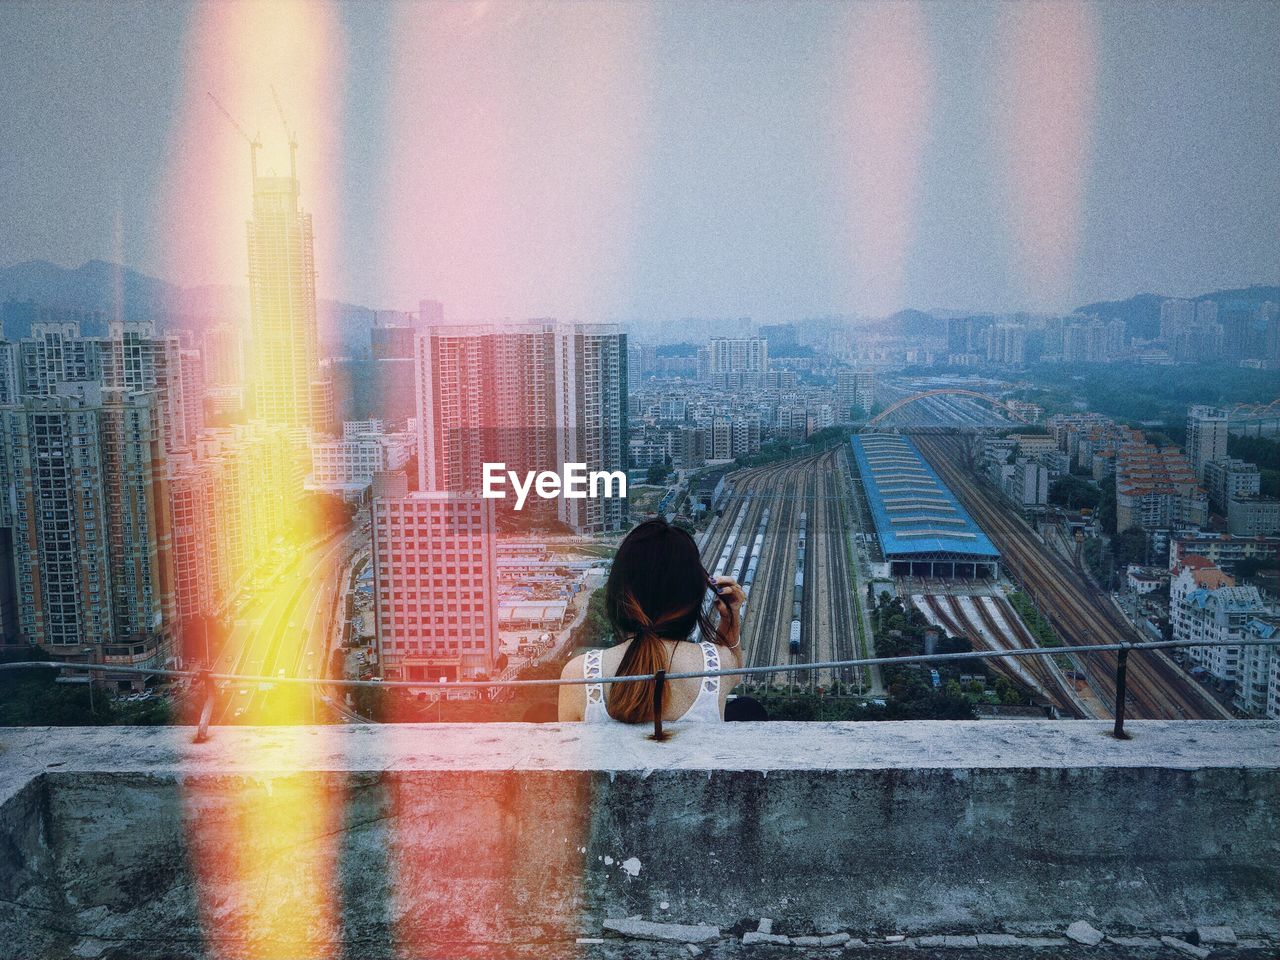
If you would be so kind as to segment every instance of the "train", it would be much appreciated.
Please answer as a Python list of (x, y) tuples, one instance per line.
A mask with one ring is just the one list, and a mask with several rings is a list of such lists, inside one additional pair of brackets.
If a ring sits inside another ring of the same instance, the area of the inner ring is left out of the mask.
[(799, 517), (796, 568), (793, 591), (793, 604), (788, 646), (791, 656), (799, 656), (802, 652), (802, 624), (804, 593), (804, 578), (807, 544), (807, 512), (801, 512)]
[(745, 595), (749, 595), (756, 576), (760, 557), (763, 549), (764, 539), (770, 516), (770, 508), (765, 508), (762, 512), (760, 521), (755, 538), (748, 556), (746, 568), (741, 583)]
[[(711, 573), (713, 577), (728, 575), (737, 578), (742, 570), (747, 554), (747, 546), (738, 547), (738, 540), (754, 494), (747, 492), (736, 515), (728, 537)], [(711, 615), (714, 597), (709, 591), (703, 605), (703, 614)], [(710, 527), (707, 540), (710, 540)]]

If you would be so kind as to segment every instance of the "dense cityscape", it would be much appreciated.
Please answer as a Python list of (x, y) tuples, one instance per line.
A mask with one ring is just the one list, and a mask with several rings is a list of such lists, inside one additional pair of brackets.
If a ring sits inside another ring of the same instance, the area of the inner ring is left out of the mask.
[[(231, 722), (443, 718), (445, 704), (469, 718), (547, 717), (540, 704), (490, 703), (475, 689), (345, 698), (318, 684), (304, 697), (275, 695), (271, 677), (455, 681), (542, 675), (585, 646), (612, 642), (592, 601), (619, 535), (644, 516), (661, 515), (697, 534), (708, 570), (736, 577), (757, 594), (745, 629), (749, 663), (757, 666), (951, 649), (1202, 638), (1214, 645), (1151, 656), (1134, 678), (1139, 714), (1160, 718), (1280, 716), (1280, 657), (1272, 646), (1231, 646), (1232, 639), (1275, 636), (1280, 510), (1280, 288), (1093, 304), (1067, 316), (942, 316), (908, 311), (868, 324), (837, 317), (773, 324), (690, 318), (679, 326), (706, 339), (658, 342), (616, 324), (556, 322), (453, 323), (444, 304), (424, 298), (416, 312), (362, 310), (342, 332), (353, 351), (326, 353), (318, 337), (312, 228), (296, 178), (258, 175), (256, 143), (249, 147), (254, 218), (248, 228), (248, 325), (59, 301), (46, 269), (10, 267), (0, 354), (0, 414), (4, 417), (3, 636), (9, 659), (41, 656), (103, 666), (62, 682), (102, 688), (106, 718), (180, 716), (185, 686), (110, 668), (211, 669), (248, 678), (223, 684), (218, 717)], [(1115, 708), (1105, 658), (1056, 657), (1030, 667), (908, 670), (887, 684), (880, 670), (814, 671), (749, 683), (784, 716), (974, 716), (974, 712), (1107, 718)], [(499, 501), (482, 495), (484, 465), (503, 464), (515, 476), (572, 463), (630, 477), (629, 495)], [(1124, 403), (1080, 387), (1120, 372), (1137, 388)], [(41, 693), (31, 687), (6, 708), (36, 722)], [(1186, 377), (1210, 403), (1181, 404), (1178, 377)], [(58, 702), (74, 718), (84, 691), (67, 690)], [(809, 558), (795, 548), (805, 521), (812, 522)], [(87, 265), (117, 283), (125, 268)]]

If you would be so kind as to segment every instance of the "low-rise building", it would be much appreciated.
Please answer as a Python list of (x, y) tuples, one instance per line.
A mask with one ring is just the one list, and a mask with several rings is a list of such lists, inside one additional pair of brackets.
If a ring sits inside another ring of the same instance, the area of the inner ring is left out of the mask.
[(1130, 564), (1127, 569), (1127, 584), (1130, 591), (1139, 595), (1152, 593), (1168, 585), (1170, 580), (1170, 572), (1166, 569), (1136, 565)]
[(1228, 531), (1235, 536), (1268, 536), (1280, 534), (1280, 499), (1257, 496), (1250, 497), (1233, 497), (1228, 501), (1227, 508)]
[(363, 427), (381, 427), (380, 420), (345, 423), (343, 439), (312, 441), (311, 446), (312, 470), (305, 483), (306, 489), (334, 494), (349, 499), (361, 499), (370, 486), (375, 473), (399, 470), (412, 458), (417, 438), (411, 433), (383, 434), (374, 431), (362, 432)]
[(1260, 493), (1260, 473), (1257, 465), (1237, 458), (1226, 458), (1207, 462), (1204, 466), (1205, 485), (1211, 504), (1216, 510), (1226, 512), (1230, 499), (1253, 497)]
[(1257, 703), (1254, 691), (1245, 691), (1241, 683), (1247, 667), (1251, 672), (1247, 675), (1252, 683), (1256, 667), (1247, 664), (1240, 641), (1250, 620), (1270, 614), (1257, 588), (1223, 585), (1215, 588), (1202, 586), (1207, 568), (1197, 570), (1185, 566), (1171, 582), (1170, 613), (1174, 640), (1204, 642), (1206, 646), (1189, 648), (1188, 655), (1193, 662), (1204, 669), (1223, 687), (1230, 690), (1237, 705), (1244, 709), (1246, 703)]
[(1248, 537), (1206, 532), (1179, 535), (1171, 540), (1169, 555), (1169, 569), (1175, 572), (1193, 558), (1202, 558), (1232, 574), (1238, 560), (1256, 559), (1266, 562), (1275, 562), (1280, 556), (1280, 536)]

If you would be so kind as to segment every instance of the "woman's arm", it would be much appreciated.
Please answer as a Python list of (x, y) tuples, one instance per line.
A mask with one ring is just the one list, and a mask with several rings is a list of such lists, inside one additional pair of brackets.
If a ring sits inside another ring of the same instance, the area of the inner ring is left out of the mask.
[[(558, 687), (558, 720), (562, 722), (582, 721), (585, 716), (585, 687), (580, 684), (565, 684)], [(562, 670), (561, 679), (580, 679), (585, 675), (583, 671), (583, 657), (579, 656), (570, 660)]]
[[(715, 588), (717, 592), (715, 607), (719, 615), (719, 624), (717, 628), (717, 644), (722, 648), (722, 668), (731, 669), (743, 666), (743, 658), (740, 645), (741, 639), (741, 621), (740, 610), (745, 597), (745, 590), (731, 577), (722, 576), (715, 578)], [(741, 677), (722, 677), (722, 686), (726, 689), (740, 683)]]
[(719, 615), (716, 642), (723, 647), (734, 649), (738, 647), (741, 637), (741, 620), (739, 612), (742, 603), (745, 599), (745, 593), (741, 586), (731, 577), (722, 576), (713, 578), (717, 597), (714, 607)]
[[(742, 603), (746, 598), (746, 591), (731, 577), (716, 577), (716, 610), (719, 615), (719, 624), (716, 628), (716, 642), (721, 650), (721, 669), (731, 669), (742, 666)], [(742, 682), (742, 676), (721, 676), (721, 710), (729, 691)]]

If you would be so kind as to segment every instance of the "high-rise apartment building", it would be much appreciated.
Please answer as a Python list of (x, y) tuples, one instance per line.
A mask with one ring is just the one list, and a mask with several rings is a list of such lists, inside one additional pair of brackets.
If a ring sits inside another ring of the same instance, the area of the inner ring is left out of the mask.
[(986, 329), (986, 355), (989, 362), (1012, 365), (1023, 365), (1026, 360), (1027, 329), (1023, 324), (999, 323)]
[(376, 497), (372, 502), (372, 553), (374, 565), (374, 595), (379, 661), (383, 677), (390, 680), (470, 679), (491, 672), (497, 655), (498, 633), (494, 502), (472, 494), (420, 491), (402, 496)]
[(183, 418), (185, 444), (188, 449), (194, 445), (205, 425), (204, 396), (204, 370), (203, 359), (199, 350), (189, 348), (180, 350), (181, 409)]
[(4, 441), (0, 454), (0, 481), (3, 491), (0, 525), (9, 529), (5, 542), (12, 552), (14, 621), (21, 641), (39, 646), (56, 656), (108, 663), (161, 663), (170, 655), (176, 609), (172, 568), (170, 519), (161, 418), (154, 394), (103, 386), (97, 381), (66, 381), (52, 385), (50, 392), (26, 397), (0, 410)]
[[(555, 419), (559, 449), (558, 463), (583, 463), (588, 473), (626, 471), (629, 438), (628, 433), (628, 397), (627, 336), (618, 324), (561, 324), (555, 335)], [(627, 499), (621, 496), (557, 499), (559, 519), (579, 533), (597, 533), (624, 530), (629, 518)]]
[(161, 419), (161, 429), (167, 451), (187, 447), (185, 402), (183, 393), (179, 343), (176, 337), (157, 337), (150, 322), (111, 322), (106, 337), (83, 337), (79, 325), (72, 321), (44, 322), (34, 323), (30, 336), (9, 345), (16, 378), (14, 398), (52, 395), (62, 383), (91, 383), (132, 392), (144, 391), (153, 394)]
[(1161, 302), (1159, 332), (1162, 339), (1170, 341), (1181, 332), (1190, 327), (1196, 321), (1196, 304), (1193, 300), (1179, 299), (1168, 299)]
[(132, 645), (132, 654), (142, 653), (138, 646), (167, 646), (173, 635), (176, 611), (172, 565), (172, 535), (162, 419), (155, 394), (108, 387), (102, 393), (99, 430), (104, 492), (107, 505), (107, 528), (113, 616), (113, 642)]
[(1205, 477), (1206, 466), (1209, 462), (1227, 457), (1228, 417), (1226, 411), (1203, 405), (1195, 405), (1189, 408), (1186, 426), (1186, 447), (1188, 456), (1197, 475), (1202, 481)]
[(190, 453), (180, 453), (171, 458), (169, 479), (173, 548), (173, 562), (178, 618), (182, 620), (215, 614), (226, 598), (219, 588), (218, 521), (227, 519), (220, 515), (220, 491), (214, 486), (215, 472), (211, 465), (195, 460)]
[[(373, 387), (372, 407), (381, 417), (398, 424), (403, 424), (416, 415), (415, 378), (415, 345), (420, 326), (408, 312), (380, 311), (375, 314), (374, 324), (370, 331)], [(423, 301), (422, 316), (436, 315), (429, 301)]]
[(166, 450), (173, 451), (187, 448), (195, 439), (187, 435), (187, 419), (180, 346), (177, 337), (157, 337), (152, 322), (111, 322), (107, 339), (103, 344), (103, 382), (109, 386), (132, 392), (144, 391), (154, 394), (161, 421), (161, 431)]
[(1185, 455), (1176, 447), (1157, 448), (1144, 442), (1133, 442), (1120, 447), (1117, 454), (1115, 480), (1117, 529), (1121, 531), (1134, 527), (1149, 531), (1199, 529), (1208, 522), (1208, 498)]
[(852, 416), (852, 411), (857, 410), (863, 415), (869, 415), (873, 409), (875, 379), (872, 371), (858, 368), (840, 368), (835, 371), (835, 392), (837, 407), (837, 419), (841, 422)]
[[(483, 488), (483, 464), (501, 462), (522, 475), (530, 471), (561, 470), (566, 462), (585, 463), (587, 471), (626, 470), (628, 449), (626, 336), (617, 325), (558, 324), (547, 319), (518, 323), (425, 325), (417, 341), (417, 379), (420, 489), (478, 493)], [(627, 516), (623, 498), (559, 499), (555, 502), (530, 499), (523, 510), (553, 515), (581, 532), (621, 529)], [(512, 509), (513, 501), (501, 501), (498, 507)]]
[(238, 387), (244, 383), (244, 367), (241, 332), (235, 324), (221, 323), (208, 327), (202, 334), (199, 347), (204, 366), (203, 379), (206, 385), (212, 387)]
[(1211, 504), (1219, 511), (1225, 512), (1230, 499), (1257, 496), (1260, 492), (1261, 475), (1257, 465), (1237, 458), (1225, 458), (1212, 460), (1205, 464), (1205, 486), (1209, 495)]
[(13, 618), (20, 642), (37, 645), (53, 655), (69, 659), (89, 659), (113, 639), (111, 575), (108, 559), (109, 542), (96, 392), (79, 385), (48, 394), (24, 398), (20, 403), (0, 409), (4, 441), (0, 469), (5, 494), (0, 499), (0, 526), (7, 528), (15, 581)]
[(550, 320), (521, 323), (479, 324), (426, 324), (417, 342), (417, 414), (419, 437), (419, 489), (478, 493), (482, 488), (484, 462), (502, 462), (516, 472), (559, 469), (556, 430), (556, 324)]
[(296, 144), (290, 144), (290, 175), (286, 177), (259, 177), (255, 150), (252, 154), (253, 218), (247, 224), (250, 304), (249, 387), (253, 416), (265, 422), (290, 426), (314, 426), (317, 417), (332, 416), (331, 400), (326, 408), (320, 385), (312, 224), (310, 216), (299, 208), (299, 185), (296, 174)]
[(703, 379), (727, 389), (759, 389), (765, 386), (769, 367), (768, 354), (768, 341), (760, 337), (741, 338), (713, 337), (708, 341), (705, 356), (706, 367)]

